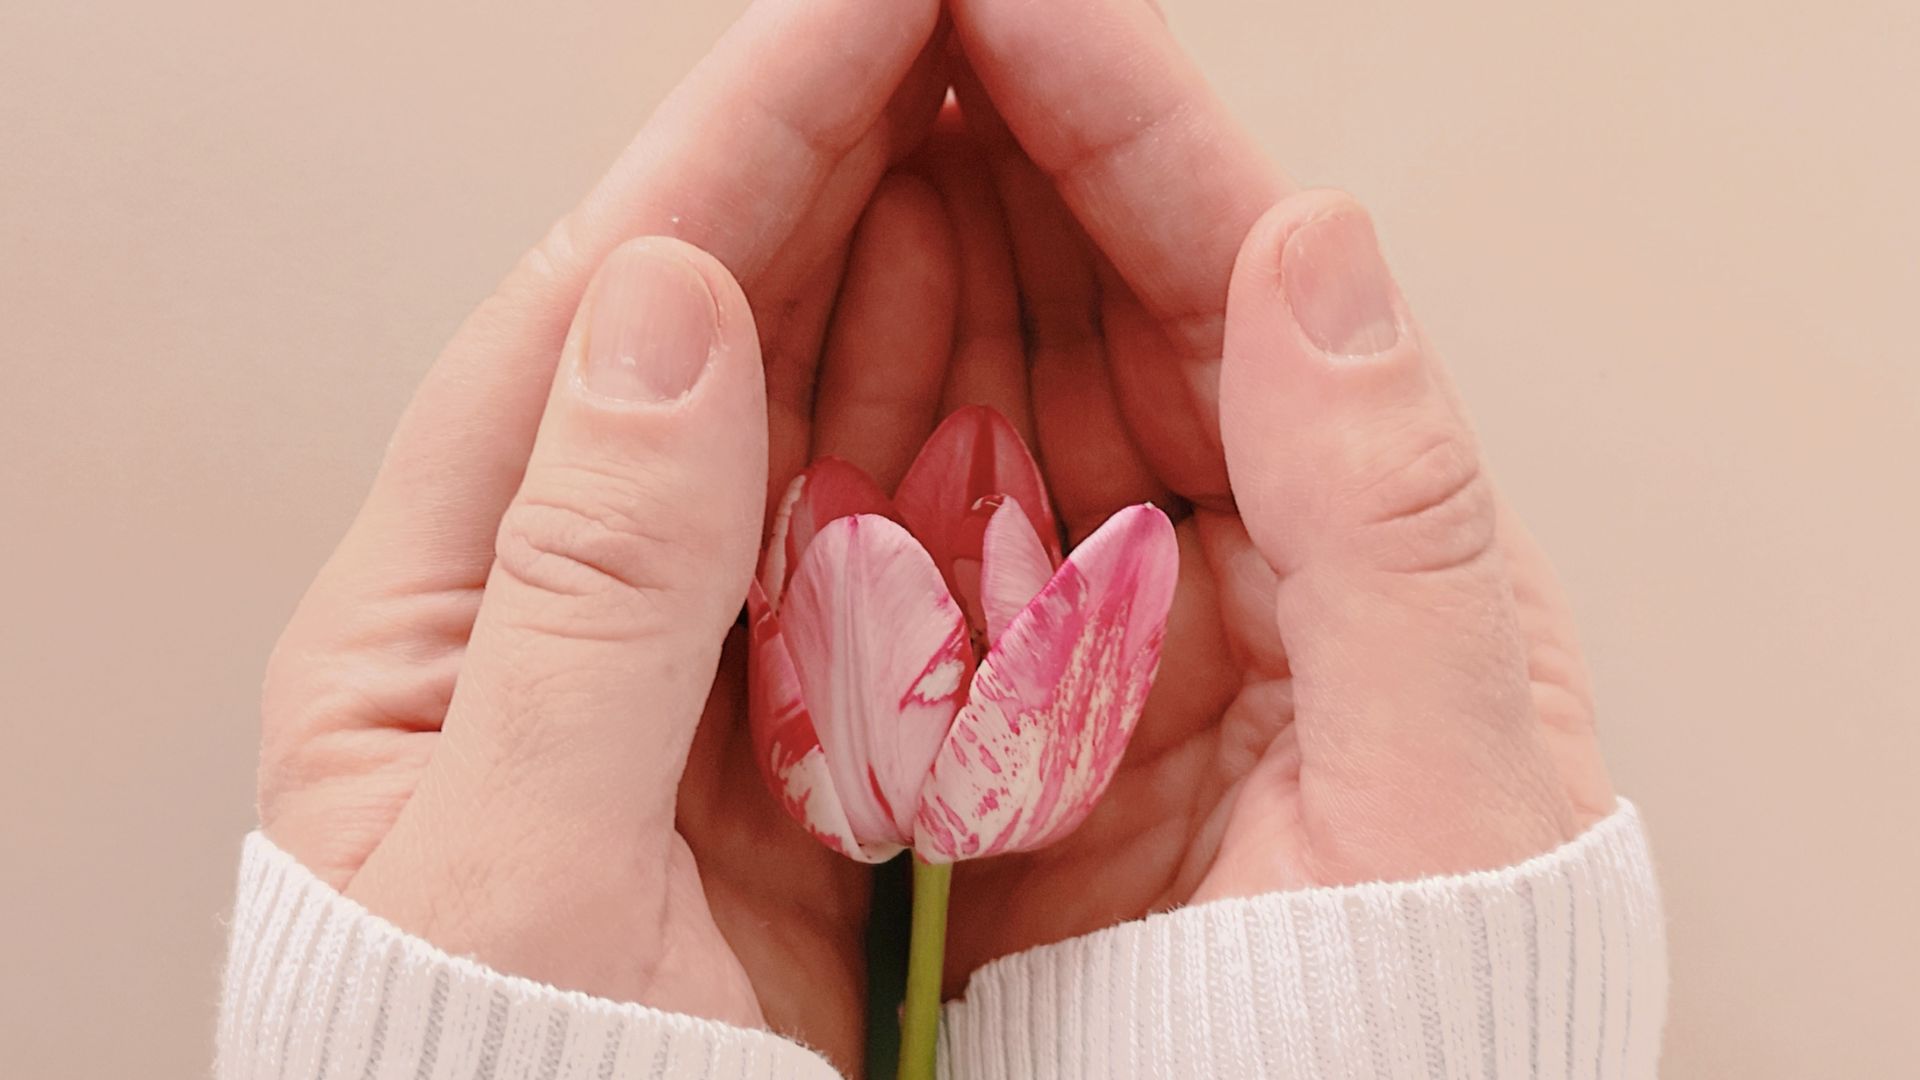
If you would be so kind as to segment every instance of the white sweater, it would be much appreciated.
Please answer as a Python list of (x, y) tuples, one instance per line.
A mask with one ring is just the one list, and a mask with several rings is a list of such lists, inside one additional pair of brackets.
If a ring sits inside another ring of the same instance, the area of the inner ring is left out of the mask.
[[(1194, 906), (1001, 959), (975, 973), (962, 1000), (946, 1005), (939, 1050), (943, 1077), (992, 1080), (1032, 1077), (1407, 1078), (1634, 1078), (1655, 1076), (1666, 1003), (1666, 942), (1649, 852), (1635, 808), (1624, 802), (1614, 814), (1562, 848), (1505, 870), (1413, 882), (1311, 890)], [(585, 996), (496, 972), (410, 936), (333, 891), (258, 833), (245, 842), (219, 1026), (217, 1075), (223, 1080), (450, 1080), (837, 1079), (826, 1060), (777, 1035)]]

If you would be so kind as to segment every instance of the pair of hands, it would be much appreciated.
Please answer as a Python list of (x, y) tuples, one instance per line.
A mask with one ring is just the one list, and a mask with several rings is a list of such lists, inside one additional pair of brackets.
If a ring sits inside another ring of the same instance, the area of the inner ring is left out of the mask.
[(989, 959), (1181, 904), (1260, 892), (1505, 866), (1554, 847), (1612, 809), (1585, 672), (1549, 568), (1490, 484), (1448, 379), (1388, 275), (1364, 211), (1343, 195), (1295, 191), (1235, 124), (1144, 0), (761, 0), (668, 99), (609, 173), (464, 324), (417, 391), (363, 510), (296, 613), (269, 666), (259, 804), (268, 836), (349, 897), (447, 950), (560, 986), (798, 1036), (847, 1067), (861, 1047), (867, 869), (826, 851), (784, 816), (762, 785), (745, 733), (744, 639), (735, 626), (771, 501), (813, 455), (840, 454), (891, 485), (941, 414), (966, 403), (991, 404), (1020, 426), (1041, 459), (1071, 544), (1120, 506), (1152, 499), (1176, 519), (1183, 561), (1159, 679), (1123, 767), (1090, 821), (1054, 848), (959, 867), (949, 945), (949, 991)]

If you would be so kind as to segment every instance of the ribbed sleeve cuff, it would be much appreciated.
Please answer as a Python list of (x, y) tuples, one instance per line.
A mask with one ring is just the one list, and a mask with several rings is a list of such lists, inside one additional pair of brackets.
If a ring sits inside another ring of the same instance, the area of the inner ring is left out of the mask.
[(942, 1075), (969, 1080), (1149, 1077), (1282, 1078), (1637, 1078), (1655, 1076), (1667, 993), (1665, 935), (1650, 854), (1637, 812), (1624, 800), (1615, 813), (1560, 849), (1505, 870), (1409, 882), (1311, 890), (1194, 906), (998, 960), (973, 975), (963, 1000), (947, 1005), (942, 1032)]
[(840, 1078), (823, 1058), (772, 1034), (595, 998), (502, 974), (413, 938), (327, 886), (257, 832), (245, 840), (219, 1026), (217, 1076), (222, 1080), (367, 1080), (371, 1078), (473, 1078), (477, 1080), (621, 1080)]

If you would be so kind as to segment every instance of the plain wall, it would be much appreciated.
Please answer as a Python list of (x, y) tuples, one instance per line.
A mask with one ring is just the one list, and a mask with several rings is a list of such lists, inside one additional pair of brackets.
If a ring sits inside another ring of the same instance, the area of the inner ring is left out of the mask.
[[(1920, 990), (1914, 791), (1920, 756), (1920, 356), (1920, 8), (1909, 1), (1463, 4), (1166, 0), (1172, 22), (1233, 105), (1299, 179), (1350, 188), (1370, 204), (1413, 304), (1454, 365), (1503, 484), (1556, 558), (1584, 622), (1615, 778), (1650, 820), (1672, 923), (1674, 991), (1665, 1058), (1671, 1077), (1911, 1076)], [(277, 629), (358, 502), (406, 394), (461, 315), (592, 179), (741, 3), (271, 5), (222, 0), (120, 5), (0, 0), (0, 966), (0, 1057), (9, 1076), (190, 1076), (205, 1072), (227, 897), (240, 838), (250, 825), (258, 676)]]

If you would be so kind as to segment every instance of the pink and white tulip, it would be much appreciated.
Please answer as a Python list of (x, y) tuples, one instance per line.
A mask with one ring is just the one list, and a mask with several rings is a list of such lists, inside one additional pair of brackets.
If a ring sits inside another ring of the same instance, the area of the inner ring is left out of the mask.
[(1111, 779), (1141, 713), (1156, 670), (1177, 572), (1178, 549), (1168, 517), (1149, 504), (1130, 506), (1112, 517), (1063, 559), (1041, 473), (1012, 425), (991, 409), (971, 406), (952, 415), (933, 433), (891, 498), (851, 463), (824, 458), (796, 479), (778, 512), (759, 580), (751, 588), (750, 724), (754, 747), (767, 781), (787, 810), (825, 844), (855, 859), (878, 863), (910, 846), (926, 862), (939, 863), (1037, 848), (1061, 838), (1085, 819)]

